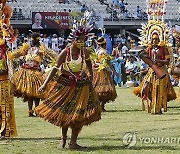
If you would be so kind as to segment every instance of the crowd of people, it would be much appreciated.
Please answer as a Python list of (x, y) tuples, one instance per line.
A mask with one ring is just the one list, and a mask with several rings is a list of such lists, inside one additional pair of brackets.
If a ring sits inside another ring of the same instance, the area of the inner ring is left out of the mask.
[[(133, 86), (138, 86), (142, 80), (142, 79), (147, 72), (148, 66), (145, 62), (144, 62), (137, 56), (137, 52), (133, 52), (132, 48), (136, 46), (137, 46), (137, 42), (134, 37), (130, 36), (127, 36), (119, 34), (118, 35), (114, 35), (113, 40), (111, 37), (111, 41), (113, 45), (114, 43), (113, 50), (111, 55), (115, 58), (111, 61), (114, 67), (119, 74), (118, 78), (112, 74), (111, 76), (114, 80), (115, 85), (120, 86), (126, 87)], [(42, 43), (47, 47), (55, 51), (59, 54), (65, 47), (68, 43), (66, 38), (65, 38), (63, 34), (60, 35), (54, 34), (47, 36), (47, 34), (40, 34), (40, 43)], [(18, 36), (14, 43), (10, 43), (8, 44), (11, 50), (15, 50), (25, 42), (29, 42), (31, 45), (31, 34), (28, 35), (22, 34)], [(175, 79), (170, 75), (171, 81), (173, 84), (173, 86), (177, 86), (179, 83), (179, 81)], [(176, 50), (174, 54), (173, 53), (173, 58), (176, 64), (178, 61), (178, 55)], [(96, 43), (97, 45), (97, 39), (96, 41), (95, 39)]]
[[(136, 80), (141, 81), (134, 90), (134, 94), (142, 99), (142, 109), (145, 110), (145, 102), (147, 105), (147, 111), (152, 114), (160, 114), (167, 111), (167, 102), (173, 100), (177, 97), (171, 82), (168, 70), (168, 66), (172, 58), (170, 54), (172, 52), (171, 47), (165, 40), (167, 37), (163, 32), (167, 30), (167, 25), (161, 21), (149, 21), (147, 27), (143, 27), (141, 32), (145, 37), (140, 39), (143, 46), (136, 47), (135, 40), (129, 36), (128, 38), (118, 35), (115, 40), (115, 45), (111, 54), (107, 49), (108, 43), (104, 33), (97, 38), (92, 32), (93, 26), (91, 23), (92, 17), (90, 12), (85, 12), (82, 20), (74, 23), (73, 28), (67, 39), (62, 36), (59, 37), (55, 34), (48, 38), (48, 36), (33, 32), (29, 38), (21, 35), (20, 41), (14, 43), (17, 36), (17, 31), (13, 30), (9, 22), (6, 21), (11, 19), (10, 7), (3, 1), (0, 8), (3, 13), (0, 32), (0, 103), (0, 140), (7, 139), (17, 135), (14, 108), (14, 97), (21, 97), (28, 105), (28, 109), (29, 117), (39, 117), (61, 128), (62, 132), (62, 138), (61, 147), (65, 149), (68, 129), (72, 130), (69, 149), (80, 149), (84, 148), (77, 143), (77, 139), (80, 132), (84, 126), (100, 120), (102, 111), (106, 111), (105, 104), (116, 99), (118, 95), (116, 91), (115, 85), (127, 84), (127, 77), (131, 81), (132, 85), (136, 86)], [(180, 63), (178, 58), (177, 63), (173, 61), (171, 69), (171, 75), (179, 80), (180, 72)], [(180, 50), (180, 32), (177, 28), (174, 33), (177, 39), (177, 49)], [(139, 53), (131, 53), (135, 48)], [(13, 63), (17, 64), (15, 69)], [(32, 108), (35, 103), (35, 109)], [(149, 33), (144, 33), (148, 30)], [(180, 95), (179, 89), (178, 95)]]

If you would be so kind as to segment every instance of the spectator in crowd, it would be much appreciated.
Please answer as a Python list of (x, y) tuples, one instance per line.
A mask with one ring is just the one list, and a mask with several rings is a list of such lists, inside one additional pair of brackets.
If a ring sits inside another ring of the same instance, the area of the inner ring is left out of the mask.
[(80, 9), (81, 13), (84, 13), (87, 9), (86, 4), (83, 4)]
[(18, 20), (22, 20), (23, 18), (22, 9), (20, 7), (18, 14)]
[(148, 67), (146, 63), (141, 59), (139, 62), (139, 69), (137, 73), (138, 77), (140, 82), (142, 82), (144, 77), (147, 73), (148, 71)]
[(126, 56), (129, 50), (124, 42), (122, 42), (122, 44), (121, 55)]
[(114, 45), (112, 55), (114, 58), (111, 62), (116, 71), (118, 75), (114, 75), (114, 74), (112, 75), (115, 85), (121, 86), (122, 78), (122, 65), (124, 65), (124, 60), (122, 58), (121, 56), (120, 58), (119, 47), (118, 45)]
[(43, 43), (44, 42), (43, 35), (44, 34), (40, 34), (40, 43)]
[(122, 40), (121, 35), (122, 34), (118, 34), (116, 40), (117, 45), (121, 44), (121, 38)]
[(13, 10), (13, 14), (12, 18), (15, 19), (17, 19), (18, 16), (16, 15), (18, 15), (17, 10), (17, 8), (14, 8)]
[(124, 34), (123, 34), (121, 38), (121, 42), (124, 44), (126, 44), (126, 40), (127, 40)]
[(130, 14), (129, 14), (128, 10), (125, 10), (124, 13), (124, 18), (127, 19), (131, 18)]
[(112, 13), (113, 19), (113, 20), (117, 20), (118, 18), (117, 13), (118, 12), (114, 9)]
[(125, 5), (128, 5), (128, 3), (125, 3), (124, 0), (121, 0), (120, 4), (119, 2), (121, 13), (124, 13), (125, 11)]
[(113, 2), (114, 8), (118, 9), (119, 7), (119, 1), (117, 0), (113, 0)]
[(148, 14), (145, 12), (143, 12), (143, 19), (148, 19)]
[(136, 13), (136, 14), (138, 18), (142, 18), (142, 9), (141, 11), (140, 6), (137, 6)]
[(142, 8), (141, 10), (140, 6), (137, 6), (136, 13), (137, 18), (143, 19), (147, 19), (148, 16), (146, 12), (142, 12)]
[(114, 45), (117, 45), (117, 35), (114, 35), (113, 40)]
[(104, 3), (104, 5), (108, 5), (108, 4), (107, 0), (106, 1), (104, 0), (99, 0), (102, 6)]
[(49, 39), (45, 33), (43, 36), (43, 42), (46, 47), (48, 47)]
[(136, 71), (137, 67), (137, 66), (134, 60), (134, 58), (132, 55), (130, 58), (130, 61), (126, 63), (125, 67), (126, 69), (126, 75), (130, 75), (130, 78), (133, 83), (135, 80), (134, 76), (137, 70)]
[(57, 52), (59, 52), (58, 43), (58, 38), (56, 34), (53, 34), (52, 43), (52, 49)]
[(108, 13), (111, 13), (114, 8), (113, 9), (113, 5), (112, 3), (110, 7), (108, 3), (106, 10)]
[(63, 48), (64, 36), (61, 34), (58, 39), (58, 44), (60, 52)]

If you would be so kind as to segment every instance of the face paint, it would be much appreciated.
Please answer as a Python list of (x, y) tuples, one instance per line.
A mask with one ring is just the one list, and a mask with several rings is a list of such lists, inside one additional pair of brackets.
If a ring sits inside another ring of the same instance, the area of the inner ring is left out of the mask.
[(75, 44), (77, 48), (82, 49), (84, 47), (85, 43), (83, 40), (79, 40), (75, 41)]
[(155, 34), (152, 36), (152, 44), (154, 45), (158, 45), (158, 44), (160, 40), (159, 41), (159, 36)]

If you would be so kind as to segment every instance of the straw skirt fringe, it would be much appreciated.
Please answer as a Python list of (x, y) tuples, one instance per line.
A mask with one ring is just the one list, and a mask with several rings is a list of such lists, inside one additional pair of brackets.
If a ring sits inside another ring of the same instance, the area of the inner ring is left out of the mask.
[(139, 97), (142, 98), (142, 102), (145, 98), (145, 97), (143, 93), (146, 88), (146, 94), (147, 99), (151, 102), (150, 106), (151, 106), (150, 112), (155, 114), (161, 112), (161, 108), (164, 108), (165, 113), (167, 110), (167, 102), (171, 101), (176, 99), (176, 94), (174, 90), (170, 80), (169, 75), (166, 68), (163, 68), (163, 69), (166, 73), (166, 77), (162, 79), (158, 79), (154, 74), (153, 70), (151, 69), (150, 68), (144, 79), (138, 87), (134, 89), (134, 94)]
[(104, 69), (99, 72), (96, 71), (98, 70), (94, 70), (93, 75), (94, 76), (93, 79), (93, 86), (95, 89), (95, 90), (99, 97), (100, 101), (106, 102), (113, 101), (116, 99), (117, 95), (115, 87), (109, 71), (108, 71)]
[(38, 93), (38, 91), (39, 87), (43, 84), (44, 80), (43, 79), (42, 74), (41, 72), (37, 70), (27, 69), (20, 69), (19, 71), (15, 72), (15, 73), (12, 79), (12, 82), (14, 86), (15, 92), (15, 96), (19, 97), (23, 97), (26, 101), (27, 96), (29, 98), (42, 98), (43, 95)]
[(72, 127), (75, 125), (83, 126), (84, 125), (88, 125), (95, 121), (96, 121), (100, 120), (101, 116), (101, 110), (100, 103), (93, 89), (91, 84), (88, 79), (87, 79), (83, 81), (77, 81), (75, 85), (73, 87), (73, 81), (61, 76), (60, 76), (57, 82), (48, 94), (48, 98), (43, 101), (37, 108), (35, 108), (36, 113), (42, 118), (53, 124), (57, 126), (66, 127)]
[(3, 80), (5, 81), (0, 81), (0, 132), (1, 134), (4, 130), (5, 132), (5, 138), (8, 138), (17, 136), (16, 124), (15, 119), (14, 106), (14, 102), (13, 93), (11, 89), (10, 81), (8, 80)]

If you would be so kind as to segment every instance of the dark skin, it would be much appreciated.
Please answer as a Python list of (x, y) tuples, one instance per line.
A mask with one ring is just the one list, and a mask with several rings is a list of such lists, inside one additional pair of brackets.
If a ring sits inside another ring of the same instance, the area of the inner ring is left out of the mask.
[[(39, 89), (39, 92), (43, 91), (48, 83), (55, 75), (57, 71), (57, 69), (56, 68), (52, 68), (52, 69), (47, 78), (43, 84)], [(73, 60), (77, 60), (79, 56), (80, 50), (81, 49), (77, 48), (75, 44), (73, 44), (70, 46), (70, 50), (72, 57)], [(64, 49), (59, 55), (56, 62), (57, 66), (58, 69), (65, 61), (67, 54), (66, 50)], [(89, 51), (85, 49), (85, 59), (87, 59), (86, 62), (87, 65), (90, 73), (90, 78), (91, 78), (93, 74), (92, 73), (92, 65), (90, 60), (89, 59)], [(67, 71), (66, 73), (68, 73)], [(74, 74), (76, 74), (75, 72)], [(70, 76), (70, 73), (69, 74)]]
[[(32, 109), (33, 107), (33, 101), (35, 103), (35, 107), (37, 107), (39, 105), (40, 99), (38, 98), (33, 98), (27, 97), (28, 105), (29, 113), (29, 117), (34, 117), (33, 111), (34, 112)], [(14, 58), (19, 58), (20, 56), (24, 56), (21, 52), (17, 52), (14, 56)], [(37, 53), (37, 55), (39, 55), (42, 59), (43, 56), (41, 52)], [(40, 46), (36, 45), (38, 46), (34, 45), (33, 47), (36, 47), (34, 46), (38, 47)], [(30, 63), (28, 61), (25, 63)]]
[[(79, 56), (80, 52), (81, 49), (85, 50), (85, 54), (86, 64), (89, 70), (89, 74), (90, 74), (89, 78), (92, 82), (92, 66), (91, 62), (89, 58), (89, 53), (88, 49), (82, 49), (85, 47), (81, 46), (81, 47), (77, 44), (76, 43), (72, 43), (70, 46), (70, 53), (72, 57), (73, 60), (77, 60)], [(57, 71), (57, 69), (65, 62), (67, 54), (67, 51), (64, 49), (59, 55), (56, 62), (57, 67), (57, 68), (53, 68), (52, 69), (47, 78), (43, 84), (39, 89), (39, 92), (41, 92), (45, 90), (45, 88), (50, 80), (53, 78)], [(72, 131), (71, 136), (71, 140), (69, 146), (70, 149), (76, 149), (83, 148), (77, 144), (77, 138), (82, 128), (82, 126), (77, 126), (75, 125), (71, 127)], [(66, 143), (68, 127), (62, 127), (62, 140), (61, 147), (64, 148)], [(85, 39), (84, 35), (82, 35), (77, 39), (83, 42)], [(67, 74), (72, 75), (68, 72), (64, 72)], [(74, 74), (76, 74), (75, 72)]]
[[(154, 60), (155, 64), (157, 64), (159, 66), (169, 65), (169, 63), (170, 59), (161, 60), (162, 54), (160, 50), (158, 50), (156, 55), (155, 58), (155, 62)], [(152, 38), (152, 48), (159, 48), (158, 43), (159, 45), (160, 39), (159, 38)], [(169, 55), (167, 48), (164, 48), (165, 56)]]
[[(156, 34), (152, 36), (152, 43), (151, 41), (152, 45), (152, 49), (158, 49), (155, 55), (155, 57), (150, 57), (153, 59), (155, 58), (154, 63), (160, 67), (165, 65), (169, 65), (170, 58), (169, 60), (169, 58), (164, 60), (161, 60), (162, 56), (162, 51), (160, 49), (159, 44), (160, 40), (158, 36)], [(149, 94), (147, 90), (146, 92), (147, 89), (145, 84), (145, 86), (143, 92), (146, 96), (148, 96), (151, 101), (152, 99), (151, 95), (147, 95)], [(169, 55), (169, 53), (167, 49), (168, 48), (164, 48), (164, 51), (165, 57)]]

